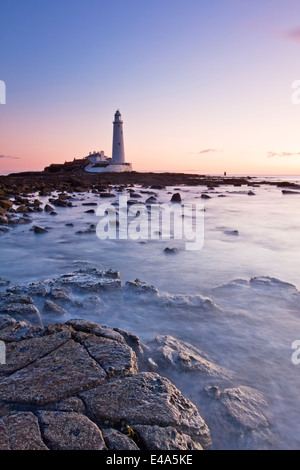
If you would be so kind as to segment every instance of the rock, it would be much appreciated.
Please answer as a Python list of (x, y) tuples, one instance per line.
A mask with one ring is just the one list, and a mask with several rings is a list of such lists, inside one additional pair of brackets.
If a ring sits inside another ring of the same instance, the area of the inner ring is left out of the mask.
[(47, 204), (46, 204), (44, 208), (45, 213), (46, 212), (50, 212), (54, 211), (54, 209), (51, 205)]
[(133, 282), (129, 281), (126, 282), (123, 288), (123, 293), (126, 295), (134, 294), (135, 295), (145, 295), (149, 294), (152, 296), (158, 296), (159, 294), (158, 290), (153, 286), (141, 281), (137, 280)]
[(266, 276), (262, 276), (258, 277), (254, 277), (250, 279), (250, 285), (253, 287), (268, 288), (276, 290), (280, 289), (282, 291), (288, 291), (292, 294), (296, 294), (299, 292), (296, 286), (293, 284), (279, 280), (279, 279)]
[(7, 292), (16, 295), (25, 295), (43, 297), (48, 293), (46, 286), (44, 282), (32, 282), (30, 283), (17, 285), (11, 287), (7, 289)]
[(80, 306), (85, 310), (95, 309), (99, 311), (103, 306), (103, 302), (99, 296), (97, 295), (93, 295), (86, 297), (81, 303), (80, 301)]
[(10, 228), (5, 226), (1, 226), (0, 224), (0, 234), (7, 233), (10, 231)]
[(0, 277), (0, 286), (6, 286), (10, 284), (10, 281), (8, 280), (6, 280)]
[(66, 288), (56, 286), (52, 286), (50, 289), (50, 295), (54, 300), (65, 301), (67, 302), (71, 301), (70, 294), (71, 296), (72, 292), (70, 288), (64, 287)]
[(71, 326), (74, 330), (83, 332), (87, 333), (91, 333), (96, 336), (100, 336), (104, 338), (111, 339), (118, 342), (125, 344), (126, 342), (123, 335), (114, 329), (107, 327), (103, 326), (99, 326), (99, 325), (90, 321), (82, 319), (71, 319), (64, 324), (67, 326)]
[(95, 211), (94, 209), (91, 209), (83, 212), (88, 213), (93, 213), (94, 215)]
[(102, 192), (98, 195), (102, 198), (105, 198), (116, 197), (115, 194), (112, 193)]
[(180, 193), (174, 193), (171, 198), (171, 202), (180, 202), (182, 201)]
[(0, 420), (0, 450), (48, 450), (42, 439), (39, 425), (37, 417), (32, 412), (18, 412), (16, 413), (11, 413)]
[(48, 232), (47, 230), (42, 228), (38, 226), (35, 226), (31, 228), (30, 231), (34, 231), (34, 233), (39, 234), (47, 233)]
[(198, 443), (193, 440), (189, 435), (185, 434), (179, 434), (175, 427), (166, 426), (168, 427), (151, 426), (139, 425), (135, 425), (133, 428), (137, 435), (138, 442), (142, 442), (143, 448), (147, 448), (149, 450), (203, 450), (202, 446)]
[(70, 413), (43, 411), (39, 413), (39, 417), (45, 441), (50, 449), (55, 450), (103, 450), (107, 449), (101, 432), (97, 425), (91, 421), (88, 417), (78, 413), (68, 412)]
[(0, 306), (0, 313), (5, 314), (11, 315), (13, 317), (17, 317), (17, 319), (29, 319), (32, 324), (41, 324), (41, 319), (39, 310), (32, 304), (20, 303), (9, 303), (4, 305)]
[(250, 196), (256, 195), (255, 194), (253, 191), (249, 190), (247, 194)]
[[(156, 449), (160, 439), (162, 449), (194, 450), (210, 444), (210, 432), (195, 406), (177, 390), (169, 380), (153, 373), (138, 373), (137, 357), (133, 349), (140, 351), (139, 338), (126, 330), (108, 328), (82, 319), (74, 319), (64, 323), (51, 324), (43, 328), (34, 328), (24, 322), (18, 322), (8, 315), (0, 316), (0, 339), (6, 342), (7, 363), (0, 365), (0, 418), (0, 449), (24, 448), (29, 449), (43, 448), (56, 450), (139, 450), (140, 442), (143, 449)], [(10, 418), (17, 415), (19, 419), (9, 423)]]
[(56, 402), (75, 395), (83, 390), (87, 390), (100, 384), (106, 378), (106, 374), (102, 368), (93, 360), (82, 346), (70, 339), (64, 344), (40, 359), (0, 381), (0, 399), (8, 403), (13, 403), (17, 402), (29, 405), (44, 405)]
[(95, 202), (90, 202), (86, 203), (82, 203), (83, 206), (95, 206), (99, 205)]
[(19, 205), (21, 206), (17, 207), (16, 212), (18, 213), (22, 212), (20, 213), (24, 213), (28, 212), (28, 208), (24, 205)]
[(114, 340), (81, 332), (76, 335), (76, 340), (83, 344), (89, 353), (106, 372), (109, 377), (128, 376), (136, 374), (138, 371), (137, 357), (133, 350), (128, 345), (117, 342)]
[(81, 399), (80, 399), (76, 397), (71, 397), (58, 402), (51, 405), (48, 405), (47, 409), (49, 410), (58, 411), (68, 412), (85, 413), (85, 408), (84, 404)]
[(232, 374), (230, 372), (210, 361), (208, 357), (201, 351), (192, 345), (168, 335), (157, 335), (155, 339), (147, 343), (146, 344), (147, 350), (147, 355), (164, 370), (172, 370), (188, 373), (201, 373), (203, 376), (210, 377), (230, 378)]
[(2, 215), (0, 215), (0, 222), (1, 226), (3, 224), (7, 224), (8, 222), (8, 218), (6, 216)]
[(0, 296), (0, 302), (2, 302), (5, 304), (17, 304), (15, 303), (22, 304), (34, 304), (34, 300), (29, 295), (23, 294), (14, 294), (10, 292), (8, 292), (3, 295)]
[(72, 207), (72, 202), (66, 200), (61, 198), (59, 198), (51, 201), (53, 205), (57, 206), (58, 207)]
[(35, 208), (40, 208), (38, 207), (43, 204), (42, 203), (40, 200), (36, 199), (35, 199), (33, 203), (33, 204)]
[(66, 285), (78, 291), (88, 292), (92, 292), (96, 293), (112, 289), (121, 289), (121, 282), (118, 278), (106, 275), (106, 272), (98, 271), (92, 271), (80, 269), (72, 273), (63, 275), (55, 281), (55, 285), (60, 286), (64, 286)]
[(196, 442), (207, 448), (211, 443), (210, 434), (208, 428), (194, 405), (186, 398), (180, 392), (169, 380), (154, 373), (144, 373), (105, 383), (89, 391), (80, 394), (87, 407), (89, 413), (99, 422), (106, 422), (117, 425), (123, 421), (132, 427), (139, 424), (144, 425), (156, 425), (160, 427), (174, 426), (177, 431), (188, 435)]
[(230, 388), (226, 389), (222, 392), (217, 386), (207, 387), (206, 392), (211, 400), (211, 406), (209, 413), (211, 420), (215, 422), (214, 430), (217, 443), (224, 448), (237, 449), (260, 450), (274, 446), (274, 437), (269, 429), (270, 423), (268, 413), (268, 405), (261, 392), (250, 387), (242, 386), (235, 388)]
[(145, 202), (147, 203), (145, 204), (156, 204), (157, 202), (157, 201), (156, 197), (152, 196), (148, 197), (150, 198), (147, 198)]
[(239, 231), (237, 230), (228, 230), (224, 232), (225, 234), (230, 235), (237, 236), (239, 235)]
[(12, 208), (13, 204), (14, 203), (10, 200), (6, 200), (2, 199), (1, 201), (0, 199), (0, 208), (3, 208), (5, 210), (10, 210)]
[(170, 248), (168, 247), (167, 246), (164, 250), (164, 253), (169, 254), (177, 254), (179, 251), (179, 249), (175, 247)]
[(201, 193), (201, 198), (204, 199), (208, 199), (212, 197), (207, 194), (203, 193), (202, 195)]
[(143, 355), (143, 350), (141, 346), (139, 337), (138, 337), (132, 333), (122, 329), (118, 328), (114, 328), (113, 331), (118, 334), (120, 334), (125, 341), (128, 346), (130, 346), (136, 354), (138, 358), (142, 357)]
[(43, 313), (48, 314), (48, 313), (51, 314), (63, 315), (67, 314), (67, 311), (63, 308), (55, 303), (49, 300), (47, 300), (44, 305), (43, 309)]
[(103, 437), (105, 441), (106, 445), (109, 450), (139, 450), (139, 449), (135, 442), (130, 438), (124, 434), (112, 428), (107, 428), (109, 429), (103, 429), (102, 432)]
[(57, 212), (56, 211), (52, 211), (51, 210), (50, 215), (55, 216), (57, 215)]
[(27, 366), (53, 351), (70, 339), (71, 335), (64, 333), (56, 333), (46, 336), (36, 337), (15, 342), (8, 343), (6, 346), (6, 364), (0, 368), (0, 375), (8, 375)]
[[(29, 339), (36, 336), (43, 328), (37, 326), (33, 328), (28, 322), (24, 321), (17, 321), (13, 319), (15, 323), (12, 324), (11, 322), (7, 321), (7, 318), (13, 318), (8, 315), (0, 315), (0, 339), (6, 343), (14, 342), (16, 341), (20, 341), (24, 339)], [(2, 320), (3, 316), (5, 319), (4, 324), (2, 324)]]
[(300, 192), (298, 191), (286, 190), (282, 190), (282, 194), (285, 195), (296, 195), (300, 194)]
[(160, 295), (160, 300), (163, 305), (170, 308), (187, 308), (195, 310), (200, 313), (205, 312), (212, 314), (223, 314), (222, 310), (221, 310), (213, 300), (208, 297), (203, 296), (199, 294), (189, 295), (179, 294), (175, 295), (169, 294)]
[(142, 196), (140, 194), (133, 191), (130, 191), (130, 198), (141, 198)]
[(1, 314), (0, 317), (0, 330), (9, 326), (12, 326), (17, 324), (17, 322), (14, 318), (9, 315), (5, 315)]

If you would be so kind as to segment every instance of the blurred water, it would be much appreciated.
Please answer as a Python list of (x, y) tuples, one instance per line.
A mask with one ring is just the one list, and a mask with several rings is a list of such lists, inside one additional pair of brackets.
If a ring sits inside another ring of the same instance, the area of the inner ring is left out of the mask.
[[(199, 251), (186, 251), (183, 240), (148, 240), (144, 241), (120, 240), (99, 240), (95, 233), (75, 234), (100, 221), (95, 214), (86, 214), (86, 210), (97, 207), (82, 206), (82, 202), (103, 202), (98, 195), (90, 193), (75, 196), (72, 209), (55, 207), (56, 217), (44, 212), (32, 214), (34, 224), (49, 229), (47, 234), (38, 235), (29, 230), (32, 225), (15, 226), (7, 233), (0, 236), (1, 257), (0, 277), (10, 280), (12, 284), (54, 278), (74, 269), (74, 261), (81, 260), (100, 268), (112, 268), (120, 271), (122, 282), (139, 279), (155, 286), (161, 293), (178, 294), (201, 294), (212, 298), (224, 313), (220, 316), (184, 309), (166, 309), (157, 305), (141, 304), (130, 308), (117, 298), (105, 298), (105, 307), (102, 313), (87, 313), (90, 319), (109, 326), (124, 328), (138, 335), (143, 342), (159, 334), (169, 334), (195, 345), (209, 355), (212, 360), (235, 372), (235, 384), (252, 386), (262, 391), (271, 407), (273, 426), (282, 448), (298, 448), (300, 443), (299, 403), (298, 394), (300, 387), (300, 366), (292, 364), (292, 342), (300, 338), (299, 309), (299, 296), (297, 290), (285, 284), (267, 283), (249, 283), (250, 278), (268, 276), (299, 287), (300, 261), (299, 239), (300, 227), (300, 195), (283, 195), (279, 187), (267, 185), (256, 187), (235, 187), (228, 185), (206, 191), (212, 198), (204, 200), (204, 248)], [(169, 186), (166, 190), (155, 191), (159, 202), (168, 203), (173, 192), (180, 192), (183, 204), (194, 203), (203, 204), (201, 193), (207, 188), (195, 187), (183, 187), (179, 190)], [(201, 383), (174, 377), (177, 386), (198, 405)], [(172, 256), (164, 253), (165, 247), (177, 247), (181, 250)], [(247, 282), (216, 288), (236, 279), (243, 279)], [(150, 194), (143, 194), (137, 202), (145, 201)], [(38, 198), (45, 204), (49, 198)], [(251, 196), (247, 194), (250, 189), (256, 194)], [(238, 235), (229, 233), (237, 229)], [(72, 222), (74, 227), (64, 225)]]

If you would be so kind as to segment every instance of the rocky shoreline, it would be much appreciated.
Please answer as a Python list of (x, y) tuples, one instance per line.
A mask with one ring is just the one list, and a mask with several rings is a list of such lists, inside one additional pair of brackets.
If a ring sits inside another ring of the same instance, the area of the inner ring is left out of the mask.
[(263, 179), (254, 181), (253, 177), (221, 176), (216, 176), (166, 172), (164, 173), (138, 172), (91, 174), (84, 171), (81, 164), (71, 162), (63, 165), (51, 165), (43, 171), (39, 172), (28, 172), (14, 173), (4, 176), (0, 174), (0, 198), (4, 199), (18, 195), (25, 196), (34, 192), (39, 192), (41, 196), (51, 195), (53, 191), (74, 193), (76, 192), (92, 191), (102, 193), (110, 190), (112, 185), (118, 185), (126, 187), (131, 186), (136, 184), (149, 189), (163, 189), (168, 186), (200, 186), (210, 188), (220, 187), (225, 185), (253, 187), (263, 184), (277, 186), (280, 188), (288, 188), (291, 190), (299, 190), (299, 185), (291, 182), (273, 181)]
[[(177, 309), (217, 320), (224, 314), (212, 299), (198, 295), (162, 295), (155, 287), (137, 279), (123, 284), (118, 271), (86, 266), (56, 278), (12, 286), (9, 280), (0, 278), (0, 340), (6, 345), (6, 364), (0, 364), (0, 450), (36, 449), (71, 450), (191, 450), (212, 449), (215, 445), (242, 449), (273, 448), (276, 444), (265, 398), (260, 391), (237, 383), (231, 372), (221, 367), (192, 345), (168, 335), (159, 335), (143, 345), (137, 336), (122, 329), (98, 325), (97, 315), (101, 310), (106, 296), (128, 306), (138, 303), (150, 312), (153, 305), (158, 305), (171, 312)], [(89, 175), (79, 168), (51, 168), (44, 172), (14, 174), (0, 177), (0, 235), (7, 233), (15, 224), (32, 224), (31, 213), (44, 211), (51, 216), (56, 216), (56, 208), (71, 207), (78, 194), (88, 191), (102, 198), (116, 197), (113, 192), (127, 192), (132, 202), (143, 195), (149, 198), (148, 203), (157, 201), (155, 191), (171, 185), (201, 186), (202, 196), (209, 198), (209, 190), (222, 185), (245, 186), (245, 197), (256, 195), (248, 188), (260, 184), (248, 178), (224, 178), (199, 175), (140, 173)], [(180, 390), (180, 378), (175, 384), (173, 377), (192, 376), (197, 388), (201, 409)], [(293, 195), (298, 188), (292, 183), (260, 182), (292, 189)], [(33, 226), (29, 229), (36, 234), (47, 233), (47, 228)], [(95, 233), (95, 224), (85, 231), (76, 233)], [(176, 253), (175, 248), (165, 248), (164, 253)], [(83, 205), (90, 206), (98, 204), (84, 201)], [(88, 321), (91, 313), (96, 322)], [(38, 197), (46, 197), (47, 201), (41, 202)], [(231, 231), (230, 235), (238, 235), (238, 231)], [(86, 212), (95, 211), (88, 207)], [(134, 188), (135, 183), (142, 187)]]
[[(218, 318), (223, 313), (212, 300), (199, 296), (164, 296), (151, 286), (138, 280), (122, 284), (119, 273), (112, 270), (102, 271), (88, 266), (53, 279), (8, 287), (0, 294), (0, 339), (6, 346), (6, 362), (0, 365), (0, 450), (47, 450), (192, 450), (213, 449), (215, 440), (233, 439), (235, 448), (270, 448), (276, 442), (271, 430), (272, 425), (268, 412), (268, 405), (260, 391), (244, 386), (235, 386), (234, 374), (214, 363), (201, 351), (190, 344), (168, 335), (159, 335), (143, 344), (135, 334), (122, 329), (102, 326), (87, 319), (91, 310), (95, 312), (106, 295), (120, 298), (129, 307), (138, 301), (146, 307), (156, 302), (172, 310), (184, 307)], [(187, 375), (200, 391), (201, 411), (177, 388)], [(82, 314), (83, 318), (68, 318), (68, 311)], [(172, 377), (181, 377), (175, 386)]]
[[(85, 192), (90, 192), (102, 198), (112, 198), (116, 196), (111, 190), (115, 190), (119, 193), (126, 191), (129, 197), (128, 206), (143, 196), (138, 192), (148, 194), (148, 204), (157, 202), (155, 190), (167, 189), (168, 186), (180, 186), (181, 190), (185, 186), (200, 186), (202, 199), (210, 199), (213, 190), (224, 186), (241, 187), (247, 196), (256, 196), (252, 189), (261, 185), (268, 185), (277, 186), (281, 191), (283, 195), (295, 195), (300, 194), (299, 185), (291, 182), (261, 181), (255, 180), (251, 177), (227, 177), (174, 173), (141, 173), (137, 172), (89, 174), (84, 171), (81, 164), (71, 162), (61, 165), (52, 165), (41, 172), (30, 172), (16, 173), (5, 176), (0, 175), (0, 235), (8, 231), (10, 225), (31, 223), (30, 213), (44, 211), (52, 216), (57, 215), (56, 208), (73, 207), (72, 199)], [(174, 193), (170, 202), (181, 202), (180, 193)], [(45, 233), (46, 231), (38, 226), (31, 229), (36, 233)], [(48, 197), (48, 203), (43, 206), (38, 197)], [(87, 208), (86, 212), (94, 213), (94, 208)], [(221, 192), (217, 197), (226, 197)], [(137, 191), (135, 184), (140, 186)]]

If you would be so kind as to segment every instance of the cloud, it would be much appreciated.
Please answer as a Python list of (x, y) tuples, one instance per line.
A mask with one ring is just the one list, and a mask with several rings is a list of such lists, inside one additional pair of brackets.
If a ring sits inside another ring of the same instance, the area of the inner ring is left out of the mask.
[(1, 158), (8, 159), (20, 159), (20, 157), (6, 155), (0, 154), (0, 160)]
[(202, 149), (199, 153), (198, 151), (198, 154), (202, 154), (206, 153), (213, 152), (217, 151), (217, 149), (207, 149), (203, 150)]
[(273, 152), (268, 152), (267, 154), (268, 158), (281, 157), (286, 157), (300, 155), (300, 152), (293, 152), (295, 153), (289, 152), (283, 152), (279, 153)]
[(203, 150), (202, 150), (198, 152), (190, 152), (188, 153), (192, 154), (200, 155), (212, 152), (215, 152), (219, 150), (217, 149), (205, 149)]

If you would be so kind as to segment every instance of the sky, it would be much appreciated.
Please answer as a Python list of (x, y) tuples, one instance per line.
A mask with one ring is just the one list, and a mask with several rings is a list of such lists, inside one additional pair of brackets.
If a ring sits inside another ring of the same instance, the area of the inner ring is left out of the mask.
[(125, 157), (135, 171), (159, 171), (192, 172), (203, 174), (271, 174), (300, 175), (300, 88), (297, 96), (296, 81), (300, 80), (300, 0), (152, 0), (148, 2), (131, 0), (0, 0), (0, 79), (6, 84), (6, 104), (0, 104), (0, 173), (43, 169), (51, 163), (61, 163), (85, 156), (94, 151), (101, 150), (111, 157), (114, 112), (119, 108), (124, 122)]

